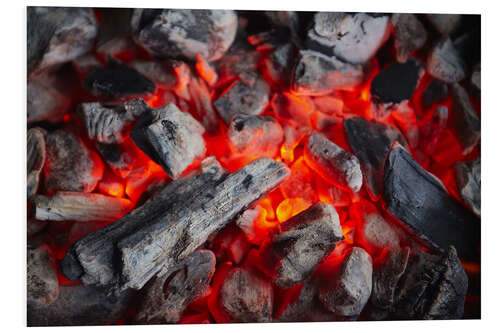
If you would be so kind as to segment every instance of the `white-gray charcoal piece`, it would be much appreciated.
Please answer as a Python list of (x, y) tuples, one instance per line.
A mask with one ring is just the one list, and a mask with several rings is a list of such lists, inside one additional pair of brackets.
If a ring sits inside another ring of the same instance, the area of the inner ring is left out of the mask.
[(45, 130), (38, 128), (32, 128), (28, 130), (27, 137), (27, 197), (29, 198), (37, 192), (39, 184), (40, 176), (42, 170), (45, 162), (46, 154)]
[(457, 185), (461, 198), (466, 202), (476, 215), (481, 216), (481, 162), (480, 158), (475, 159), (475, 160), (467, 162), (458, 162), (455, 166), (456, 170), (456, 174), (455, 174)]
[(32, 305), (41, 307), (49, 305), (55, 301), (59, 294), (59, 283), (55, 267), (54, 260), (47, 246), (43, 245), (38, 248), (27, 248), (27, 297), (28, 305)]
[[(62, 263), (62, 272), (71, 280), (81, 279), (86, 284), (113, 285), (122, 289), (131, 288), (140, 289), (152, 277), (162, 269), (169, 269), (178, 264), (205, 242), (211, 234), (221, 229), (235, 217), (264, 195), (278, 186), (289, 174), (288, 168), (283, 164), (268, 158), (259, 159), (229, 175), (214, 158), (204, 160), (197, 174), (173, 181), (167, 185), (154, 197), (119, 220), (77, 241), (68, 252)], [(116, 258), (120, 258), (118, 266)]]
[(446, 38), (441, 40), (433, 49), (430, 53), (427, 59), (427, 72), (434, 77), (447, 83), (455, 83), (460, 81), (465, 78), (466, 72), (466, 66), (464, 62), (461, 58), (450, 39)]
[(423, 47), (427, 39), (427, 31), (423, 25), (414, 14), (404, 13), (396, 13), (392, 15), (391, 20), (394, 30), (395, 36), (394, 43), (396, 51), (396, 58), (399, 63), (405, 63), (411, 53)]

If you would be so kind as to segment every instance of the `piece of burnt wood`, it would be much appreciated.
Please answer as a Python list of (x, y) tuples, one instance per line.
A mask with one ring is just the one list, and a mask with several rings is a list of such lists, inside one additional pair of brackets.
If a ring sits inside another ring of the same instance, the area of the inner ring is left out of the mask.
[(376, 199), (381, 194), (383, 186), (383, 178), (384, 162), (393, 142), (396, 140), (401, 144), (406, 145), (406, 141), (399, 131), (394, 127), (372, 120), (368, 120), (362, 117), (353, 117), (348, 119), (344, 120), (344, 130), (350, 147), (355, 155), (359, 159), (368, 191), (372, 198)]
[(195, 115), (200, 119), (205, 129), (210, 133), (216, 133), (218, 126), (218, 119), (215, 111), (212, 105), (211, 99), (210, 92), (206, 84), (201, 78), (193, 77), (190, 81), (188, 88), (194, 107)]
[(471, 103), (468, 95), (465, 89), (457, 83), (451, 86), (451, 92), (453, 103), (453, 111), (450, 118), (451, 124), (455, 130), (454, 132), (463, 149), (463, 153), (466, 154), (470, 153), (474, 148), (478, 142), (481, 136), (481, 122), (479, 117)]
[(31, 327), (36, 326), (88, 326), (117, 324), (119, 320), (123, 318), (127, 310), (132, 304), (135, 295), (133, 291), (127, 291), (118, 296), (107, 294), (107, 289), (90, 286), (79, 284), (67, 286), (60, 286), (59, 297), (51, 304), (45, 307), (28, 305), (27, 314), (27, 325)]
[(446, 83), (437, 79), (432, 79), (425, 89), (423, 93), (421, 98), (422, 106), (426, 109), (432, 106), (433, 104), (441, 102), (447, 97), (449, 93), (448, 86)]
[(72, 60), (92, 49), (98, 30), (97, 21), (91, 8), (51, 7), (37, 7), (31, 6), (27, 8), (27, 52), (28, 74), (40, 72), (55, 66)]
[(54, 196), (36, 195), (33, 197), (34, 211), (34, 217), (39, 220), (46, 221), (113, 221), (129, 212), (132, 208), (132, 203), (127, 199), (108, 196), (96, 193), (72, 192), (57, 192)]
[(466, 258), (477, 258), (480, 244), (480, 220), (471, 212), (449, 194), (442, 183), (436, 177), (425, 170), (417, 163), (403, 147), (397, 145), (390, 152), (385, 165), (384, 178), (384, 198), (387, 204), (387, 209), (402, 221), (404, 226), (417, 236), (427, 245), (435, 249), (445, 249), (451, 245), (456, 247), (460, 256)]
[(226, 92), (213, 103), (216, 110), (226, 123), (228, 125), (232, 117), (238, 114), (251, 115), (258, 115), (263, 112), (265, 106), (268, 104), (270, 87), (263, 78), (257, 78), (255, 82), (250, 85), (240, 81), (235, 82)]
[(403, 249), (392, 249), (382, 256), (382, 261), (374, 264), (373, 271), (373, 285), (370, 303), (376, 308), (389, 312), (394, 310), (395, 300), (395, 294), (399, 280), (403, 275), (406, 270), (410, 252), (410, 248), (407, 247)]
[(275, 156), (283, 140), (283, 130), (280, 124), (273, 117), (261, 116), (254, 116), (238, 115), (232, 118), (228, 131), (228, 135), (232, 149), (237, 154), (243, 154), (253, 156), (267, 156), (271, 157)]
[(456, 172), (455, 176), (460, 196), (469, 206), (476, 215), (481, 216), (481, 162), (480, 157), (476, 159), (468, 162), (458, 162), (455, 166)]
[(458, 14), (426, 14), (426, 17), (435, 29), (441, 34), (445, 36), (451, 34), (458, 29), (461, 23), (462, 19), (462, 15)]
[(377, 51), (388, 38), (390, 34), (390, 27), (389, 16), (383, 15), (374, 15), (362, 13), (349, 13), (319, 12), (314, 15), (313, 26), (307, 33), (306, 46), (310, 49), (316, 50), (329, 55), (335, 55), (338, 59), (355, 64), (363, 64), (373, 57)]
[(420, 77), (421, 67), (415, 59), (411, 58), (404, 63), (394, 63), (387, 68), (381, 71), (376, 75), (371, 84), (370, 91), (373, 97), (377, 102), (384, 103), (392, 103), (396, 104), (410, 99), (417, 86)]
[(93, 95), (111, 98), (119, 98), (133, 95), (153, 93), (155, 90), (155, 83), (150, 80), (131, 67), (126, 66), (111, 58), (108, 58), (108, 62), (106, 66), (97, 68), (90, 72), (83, 82), (85, 86)]
[(427, 59), (427, 70), (430, 75), (447, 83), (455, 83), (461, 81), (466, 75), (466, 66), (464, 62), (461, 58), (450, 39), (446, 38), (438, 42), (438, 43), (430, 53)]
[(46, 144), (45, 139), (46, 131), (40, 128), (36, 127), (28, 130), (27, 137), (27, 197), (29, 198), (37, 192), (40, 178), (40, 174), (43, 168), (45, 162), (46, 154)]
[(293, 72), (292, 83), (291, 87), (294, 93), (302, 95), (324, 95), (336, 90), (351, 90), (363, 81), (363, 70), (361, 65), (354, 65), (342, 61), (333, 56), (329, 57), (319, 52), (307, 50), (303, 50), (299, 52), (298, 59)]
[(231, 45), (235, 37), (238, 23), (237, 14), (231, 10), (202, 10), (180, 9), (135, 9), (131, 21), (132, 29), (136, 42), (147, 50), (153, 55), (162, 58), (181, 58), (195, 60), (198, 53), (210, 61), (219, 60)]
[[(171, 182), (153, 198), (118, 221), (79, 240), (70, 250), (63, 261), (63, 273), (72, 280), (82, 279), (84, 283), (106, 285), (118, 283), (123, 289), (130, 288), (139, 289), (162, 268), (168, 269), (177, 264), (205, 242), (210, 234), (221, 229), (229, 222), (261, 197), (278, 186), (290, 174), (285, 165), (268, 158), (262, 158), (229, 175), (214, 159), (206, 159), (199, 170), (199, 174)], [(120, 257), (120, 266), (114, 259)]]
[(230, 318), (227, 319), (231, 322), (249, 323), (256, 322), (271, 322), (273, 309), (273, 289), (271, 281), (255, 269), (250, 267), (246, 268), (235, 268), (229, 271), (224, 280), (220, 288), (218, 296), (218, 301), (225, 314)]
[(342, 316), (358, 316), (361, 312), (368, 301), (370, 297), (372, 289), (372, 260), (370, 255), (363, 249), (355, 246), (350, 252), (346, 254), (343, 260), (339, 276), (336, 280), (331, 282), (320, 290), (319, 297), (325, 307), (332, 312)]
[(210, 288), (209, 284), (215, 269), (216, 258), (212, 252), (208, 250), (200, 250), (194, 252), (178, 265), (166, 272), (161, 272), (147, 283), (143, 290), (144, 294), (135, 319), (136, 323), (141, 324), (153, 324), (176, 323), (180, 320), (182, 313), (189, 304), (196, 299), (205, 295), (209, 292)]
[(451, 245), (443, 255), (434, 255), (424, 252), (416, 247), (413, 254), (410, 258), (405, 273), (401, 278), (395, 294), (395, 308), (394, 317), (400, 319), (458, 319), (463, 316), (465, 297), (468, 286), (468, 278), (458, 258), (455, 248)]
[(125, 140), (124, 133), (140, 115), (150, 109), (143, 99), (137, 99), (126, 101), (123, 104), (107, 106), (97, 102), (80, 104), (76, 113), (83, 122), (89, 138), (98, 142), (110, 144), (111, 143), (121, 143)]
[(80, 138), (68, 130), (59, 129), (46, 135), (46, 160), (43, 171), (44, 183), (45, 189), (47, 193), (53, 193), (57, 191), (92, 192), (101, 178), (103, 173), (103, 165), (97, 153), (88, 149)]
[(210, 86), (212, 86), (216, 84), (218, 79), (218, 75), (213, 65), (210, 64), (201, 54), (197, 54), (196, 57), (196, 63), (195, 67), (199, 76)]
[(359, 191), (362, 185), (363, 179), (358, 158), (340, 147), (320, 134), (314, 133), (309, 136), (305, 147), (304, 154), (305, 160), (309, 167), (315, 171), (326, 181), (344, 189), (349, 189), (355, 192)]
[(411, 53), (423, 47), (427, 39), (427, 31), (423, 25), (414, 14), (404, 13), (396, 13), (391, 16), (391, 21), (394, 28), (394, 44), (396, 51), (396, 58), (398, 62), (405, 63)]
[(169, 176), (175, 179), (179, 177), (183, 171), (197, 159), (203, 158), (206, 152), (205, 142), (203, 138), (204, 128), (201, 124), (188, 113), (180, 111), (175, 104), (171, 103), (160, 108), (154, 109), (142, 115), (132, 130), (130, 135), (136, 145), (152, 159), (162, 167)]
[(318, 203), (275, 227), (270, 241), (262, 247), (260, 253), (263, 269), (273, 280), (275, 284), (282, 288), (288, 288), (297, 284), (308, 278), (319, 263), (331, 253), (338, 242), (344, 238), (341, 229), (338, 215), (333, 205)]
[(36, 248), (27, 248), (27, 302), (30, 304), (41, 307), (46, 306), (55, 301), (59, 293), (59, 284), (54, 262), (54, 260), (50, 251), (46, 245), (43, 245)]

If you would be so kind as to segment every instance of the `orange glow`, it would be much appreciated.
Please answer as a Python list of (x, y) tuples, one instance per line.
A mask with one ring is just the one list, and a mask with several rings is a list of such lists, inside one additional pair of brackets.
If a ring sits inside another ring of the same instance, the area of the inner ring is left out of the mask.
[(276, 215), (279, 222), (281, 223), (296, 215), (305, 210), (311, 206), (311, 204), (301, 198), (287, 198), (280, 203), (276, 210)]
[(294, 158), (294, 150), (289, 148), (287, 148), (285, 144), (283, 144), (280, 151), (282, 159), (286, 162), (289, 163), (293, 162)]
[(207, 83), (208, 85), (213, 86), (217, 81), (217, 74), (214, 70), (206, 60), (201, 54), (197, 53), (196, 58), (196, 64), (195, 66), (198, 73)]

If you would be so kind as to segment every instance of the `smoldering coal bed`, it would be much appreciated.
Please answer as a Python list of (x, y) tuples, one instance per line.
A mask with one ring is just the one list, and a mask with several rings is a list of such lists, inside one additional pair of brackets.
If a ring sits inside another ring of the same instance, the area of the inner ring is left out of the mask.
[(445, 319), (480, 318), (481, 133), (480, 128), (480, 16), (468, 15), (198, 10), (29, 7), (27, 11), (28, 36), (27, 175), (28, 219), (27, 301), (29, 326), (194, 323)]

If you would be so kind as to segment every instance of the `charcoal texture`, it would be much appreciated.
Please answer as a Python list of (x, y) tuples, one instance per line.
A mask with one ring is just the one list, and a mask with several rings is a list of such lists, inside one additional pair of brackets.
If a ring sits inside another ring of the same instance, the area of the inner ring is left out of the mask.
[(35, 248), (28, 248), (27, 253), (27, 296), (28, 306), (31, 305), (41, 307), (47, 306), (55, 301), (59, 294), (59, 284), (53, 257), (47, 246), (42, 245), (42, 246)]
[(135, 9), (131, 21), (132, 28), (136, 42), (149, 51), (152, 55), (162, 58), (179, 58), (195, 60), (197, 52), (210, 61), (219, 60), (232, 43), (236, 35), (237, 23), (237, 16), (234, 11), (228, 10), (152, 9)]
[(46, 156), (46, 147), (45, 136), (46, 134), (44, 130), (40, 128), (31, 128), (27, 134), (27, 197), (29, 198), (37, 192), (39, 184), (40, 179), (40, 175), (44, 165)]
[(52, 123), (56, 123), (62, 121), (64, 115), (68, 112), (69, 98), (62, 92), (54, 86), (54, 83), (58, 81), (57, 75), (51, 74), (46, 74), (29, 80), (27, 83), (27, 119), (28, 123), (32, 123), (42, 121), (47, 121)]
[(464, 155), (471, 152), (477, 144), (481, 136), (481, 120), (470, 102), (469, 97), (465, 89), (460, 84), (453, 84), (451, 87), (451, 93), (453, 101), (453, 111), (451, 114), (450, 121), (452, 126), (455, 130), (456, 136), (462, 147)]
[(443, 101), (448, 95), (449, 90), (447, 84), (437, 79), (433, 79), (427, 86), (424, 91), (421, 99), (423, 108), (429, 108), (434, 104)]
[(451, 34), (458, 29), (461, 23), (462, 19), (462, 15), (458, 14), (426, 14), (426, 17), (437, 31), (443, 35), (447, 35)]
[(208, 250), (200, 250), (194, 252), (178, 265), (167, 272), (161, 272), (146, 285), (143, 290), (145, 296), (143, 298), (135, 319), (137, 323), (144, 324), (152, 324), (175, 323), (180, 320), (182, 313), (189, 303), (200, 297), (205, 295), (210, 289), (209, 283), (214, 272), (216, 260), (214, 254)]
[(395, 37), (394, 46), (395, 44), (397, 62), (405, 63), (411, 53), (422, 48), (427, 40), (427, 32), (424, 26), (414, 14), (404, 13), (397, 13), (392, 15), (391, 20), (394, 29)]
[(406, 227), (414, 233), (423, 241), (432, 247), (444, 250), (449, 246), (455, 246), (460, 256), (466, 258), (477, 258), (480, 244), (480, 220), (471, 212), (450, 195), (439, 180), (416, 163), (404, 148), (397, 146), (390, 153), (385, 164), (384, 179), (384, 198), (387, 203), (387, 209), (402, 221)]
[(377, 101), (384, 103), (398, 103), (410, 99), (417, 86), (419, 79), (420, 66), (415, 59), (410, 59), (403, 63), (395, 63), (378, 73), (372, 81), (370, 90), (373, 97), (375, 97)]
[(427, 72), (434, 77), (447, 83), (455, 83), (460, 81), (465, 78), (466, 72), (466, 66), (464, 62), (461, 58), (458, 52), (449, 38), (447, 38), (440, 41), (432, 50), (427, 59)]
[(481, 216), (481, 162), (480, 157), (470, 162), (460, 162), (456, 164), (456, 180), (459, 193), (463, 200), (466, 202), (476, 215)]

